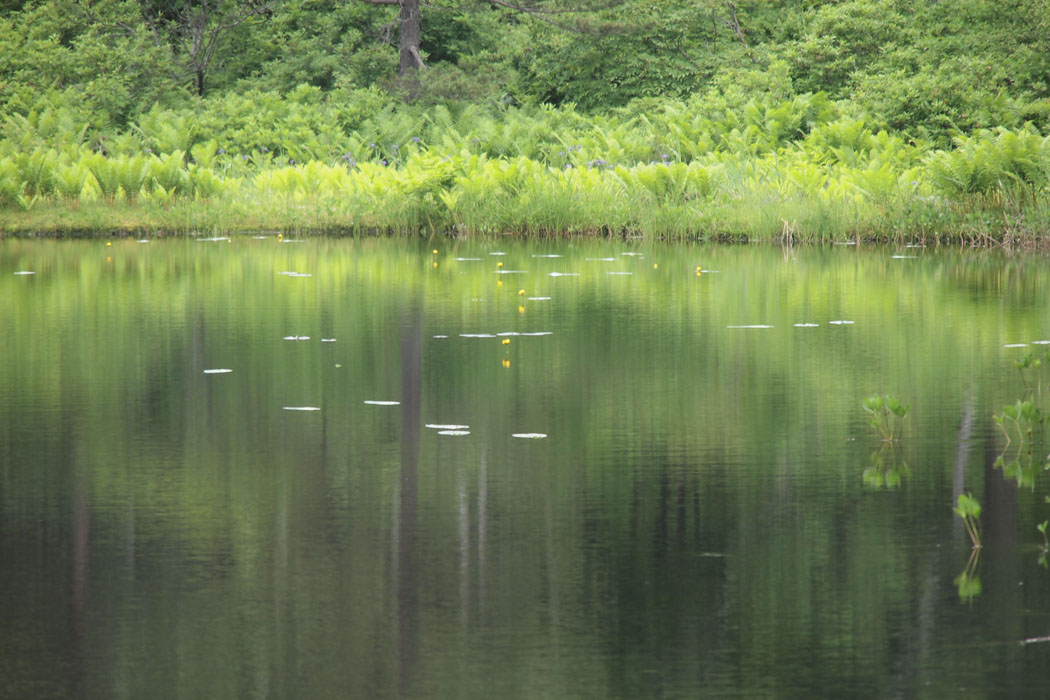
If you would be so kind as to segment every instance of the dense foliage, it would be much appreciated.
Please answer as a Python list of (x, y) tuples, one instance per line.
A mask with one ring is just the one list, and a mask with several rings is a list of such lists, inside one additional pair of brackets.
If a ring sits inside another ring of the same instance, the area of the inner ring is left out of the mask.
[[(225, 210), (257, 211), (269, 192), (309, 198), (313, 223), (327, 229), (589, 231), (765, 236), (806, 230), (812, 235), (928, 235), (1005, 237), (1043, 227), (1050, 170), (1050, 22), (1040, 0), (909, 2), (883, 0), (655, 3), (642, 0), (532, 0), (518, 4), (437, 0), (422, 7), (417, 53), (425, 68), (398, 72), (398, 5), (320, 0), (97, 0), (38, 0), (0, 4), (0, 209), (18, 213), (68, 203), (117, 202), (170, 208), (181, 200), (220, 199)], [(167, 214), (141, 220), (138, 226), (173, 226)], [(290, 224), (276, 211), (276, 227)]]
[[(1050, 113), (1050, 16), (1043, 0), (846, 0), (842, 1), (768, 0), (657, 2), (650, 0), (535, 0), (510, 4), (530, 11), (468, 0), (433, 0), (422, 9), (420, 52), (425, 61), (418, 98), (425, 103), (452, 101), (575, 104), (587, 110), (604, 110), (647, 97), (685, 97), (719, 86), (772, 82), (784, 94), (824, 91), (833, 99), (850, 98), (871, 116), (895, 128), (936, 135), (988, 126), (1018, 126), (1027, 119), (1044, 128)], [(0, 5), (0, 111), (23, 113), (44, 103), (79, 107), (94, 127), (123, 126), (156, 103), (171, 109), (189, 108), (196, 94), (219, 99), (253, 89), (289, 93), (305, 83), (335, 100), (347, 89), (380, 88), (396, 94), (398, 7), (359, 0), (228, 0), (206, 3), (183, 0), (100, 0), (90, 3), (67, 0), (9, 0)]]

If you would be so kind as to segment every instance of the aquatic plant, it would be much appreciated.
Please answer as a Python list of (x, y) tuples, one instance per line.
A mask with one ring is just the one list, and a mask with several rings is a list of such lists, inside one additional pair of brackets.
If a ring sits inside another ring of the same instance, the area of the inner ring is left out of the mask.
[(967, 533), (972, 543), (972, 548), (976, 549), (981, 547), (981, 532), (980, 521), (981, 507), (978, 501), (970, 494), (966, 493), (958, 495), (957, 505), (952, 509), (962, 520)]
[(1004, 406), (1001, 414), (993, 415), (993, 419), (1001, 428), (1009, 445), (1011, 441), (1011, 436), (1007, 426), (1012, 424), (1016, 430), (1017, 436), (1022, 442), (1030, 441), (1041, 435), (1046, 417), (1041, 408), (1032, 400), (1024, 400), (1018, 399), (1014, 404)]
[(874, 394), (863, 401), (862, 406), (868, 415), (867, 422), (883, 441), (892, 442), (898, 439), (903, 429), (903, 422), (910, 412), (910, 405), (901, 403), (895, 396)]

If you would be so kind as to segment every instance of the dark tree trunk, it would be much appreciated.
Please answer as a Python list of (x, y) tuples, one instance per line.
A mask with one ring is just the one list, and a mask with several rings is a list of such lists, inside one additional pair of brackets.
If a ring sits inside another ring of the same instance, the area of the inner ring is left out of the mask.
[(421, 28), (421, 19), (419, 7), (419, 0), (402, 0), (400, 11), (399, 47), (400, 53), (399, 74), (402, 78), (415, 75), (418, 70), (425, 67), (419, 51)]

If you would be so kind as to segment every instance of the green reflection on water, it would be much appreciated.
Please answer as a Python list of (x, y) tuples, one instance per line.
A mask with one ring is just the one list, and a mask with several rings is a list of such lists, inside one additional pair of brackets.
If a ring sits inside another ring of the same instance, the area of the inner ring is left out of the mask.
[[(736, 692), (751, 697), (776, 695), (953, 693), (958, 686), (1023, 692), (1046, 677), (1047, 661), (1004, 644), (1045, 633), (1046, 577), (1025, 548), (1046, 513), (1044, 474), (1031, 470), (1031, 489), (1018, 490), (993, 464), (1004, 443), (990, 416), (1020, 392), (1011, 344), (1050, 338), (1050, 275), (1043, 259), (926, 251), (916, 260), (899, 260), (889, 250), (674, 247), (595, 241), (558, 243), (236, 239), (232, 241), (4, 242), (0, 245), (0, 432), (0, 513), (4, 601), (0, 673), (17, 696), (638, 697)], [(962, 491), (972, 491), (984, 504), (984, 593), (961, 607), (952, 583), (969, 544), (950, 510)], [(857, 403), (875, 391), (905, 396), (913, 407), (905, 440), (870, 461), (872, 439)], [(959, 638), (994, 641), (987, 667), (975, 667), (955, 651)], [(468, 425), (470, 436), (439, 436), (427, 424)], [(544, 433), (544, 440), (515, 440), (514, 433)], [(1006, 682), (993, 669), (997, 662), (1012, 668)]]

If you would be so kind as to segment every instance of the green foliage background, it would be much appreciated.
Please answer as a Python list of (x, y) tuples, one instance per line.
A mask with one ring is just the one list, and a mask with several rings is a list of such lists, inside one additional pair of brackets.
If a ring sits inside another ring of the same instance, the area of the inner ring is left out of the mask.
[[(1050, 110), (1050, 15), (1045, 0), (846, 1), (776, 0), (587, 3), (582, 0), (540, 0), (526, 4), (543, 12), (525, 13), (463, 0), (436, 0), (423, 8), (421, 52), (429, 68), (423, 72), (422, 102), (572, 103), (589, 112), (621, 107), (641, 98), (678, 98), (736, 87), (752, 91), (773, 74), (777, 89), (788, 94), (824, 91), (833, 99), (850, 99), (860, 111), (892, 128), (941, 137), (979, 127), (1018, 126), (1028, 119), (1045, 128)], [(170, 109), (188, 109), (196, 100), (186, 58), (191, 49), (177, 14), (196, 4), (169, 0), (102, 0), (90, 3), (71, 0), (33, 0), (0, 4), (0, 112), (24, 114), (45, 104), (80, 108), (93, 128), (128, 125), (155, 103)], [(325, 99), (344, 100), (348, 89), (381, 88), (396, 98), (397, 8), (355, 0), (275, 0), (265, 11), (222, 32), (207, 77), (206, 102), (256, 90), (289, 93), (303, 83), (320, 89)], [(249, 0), (219, 2), (207, 27), (213, 31), (255, 5)]]

